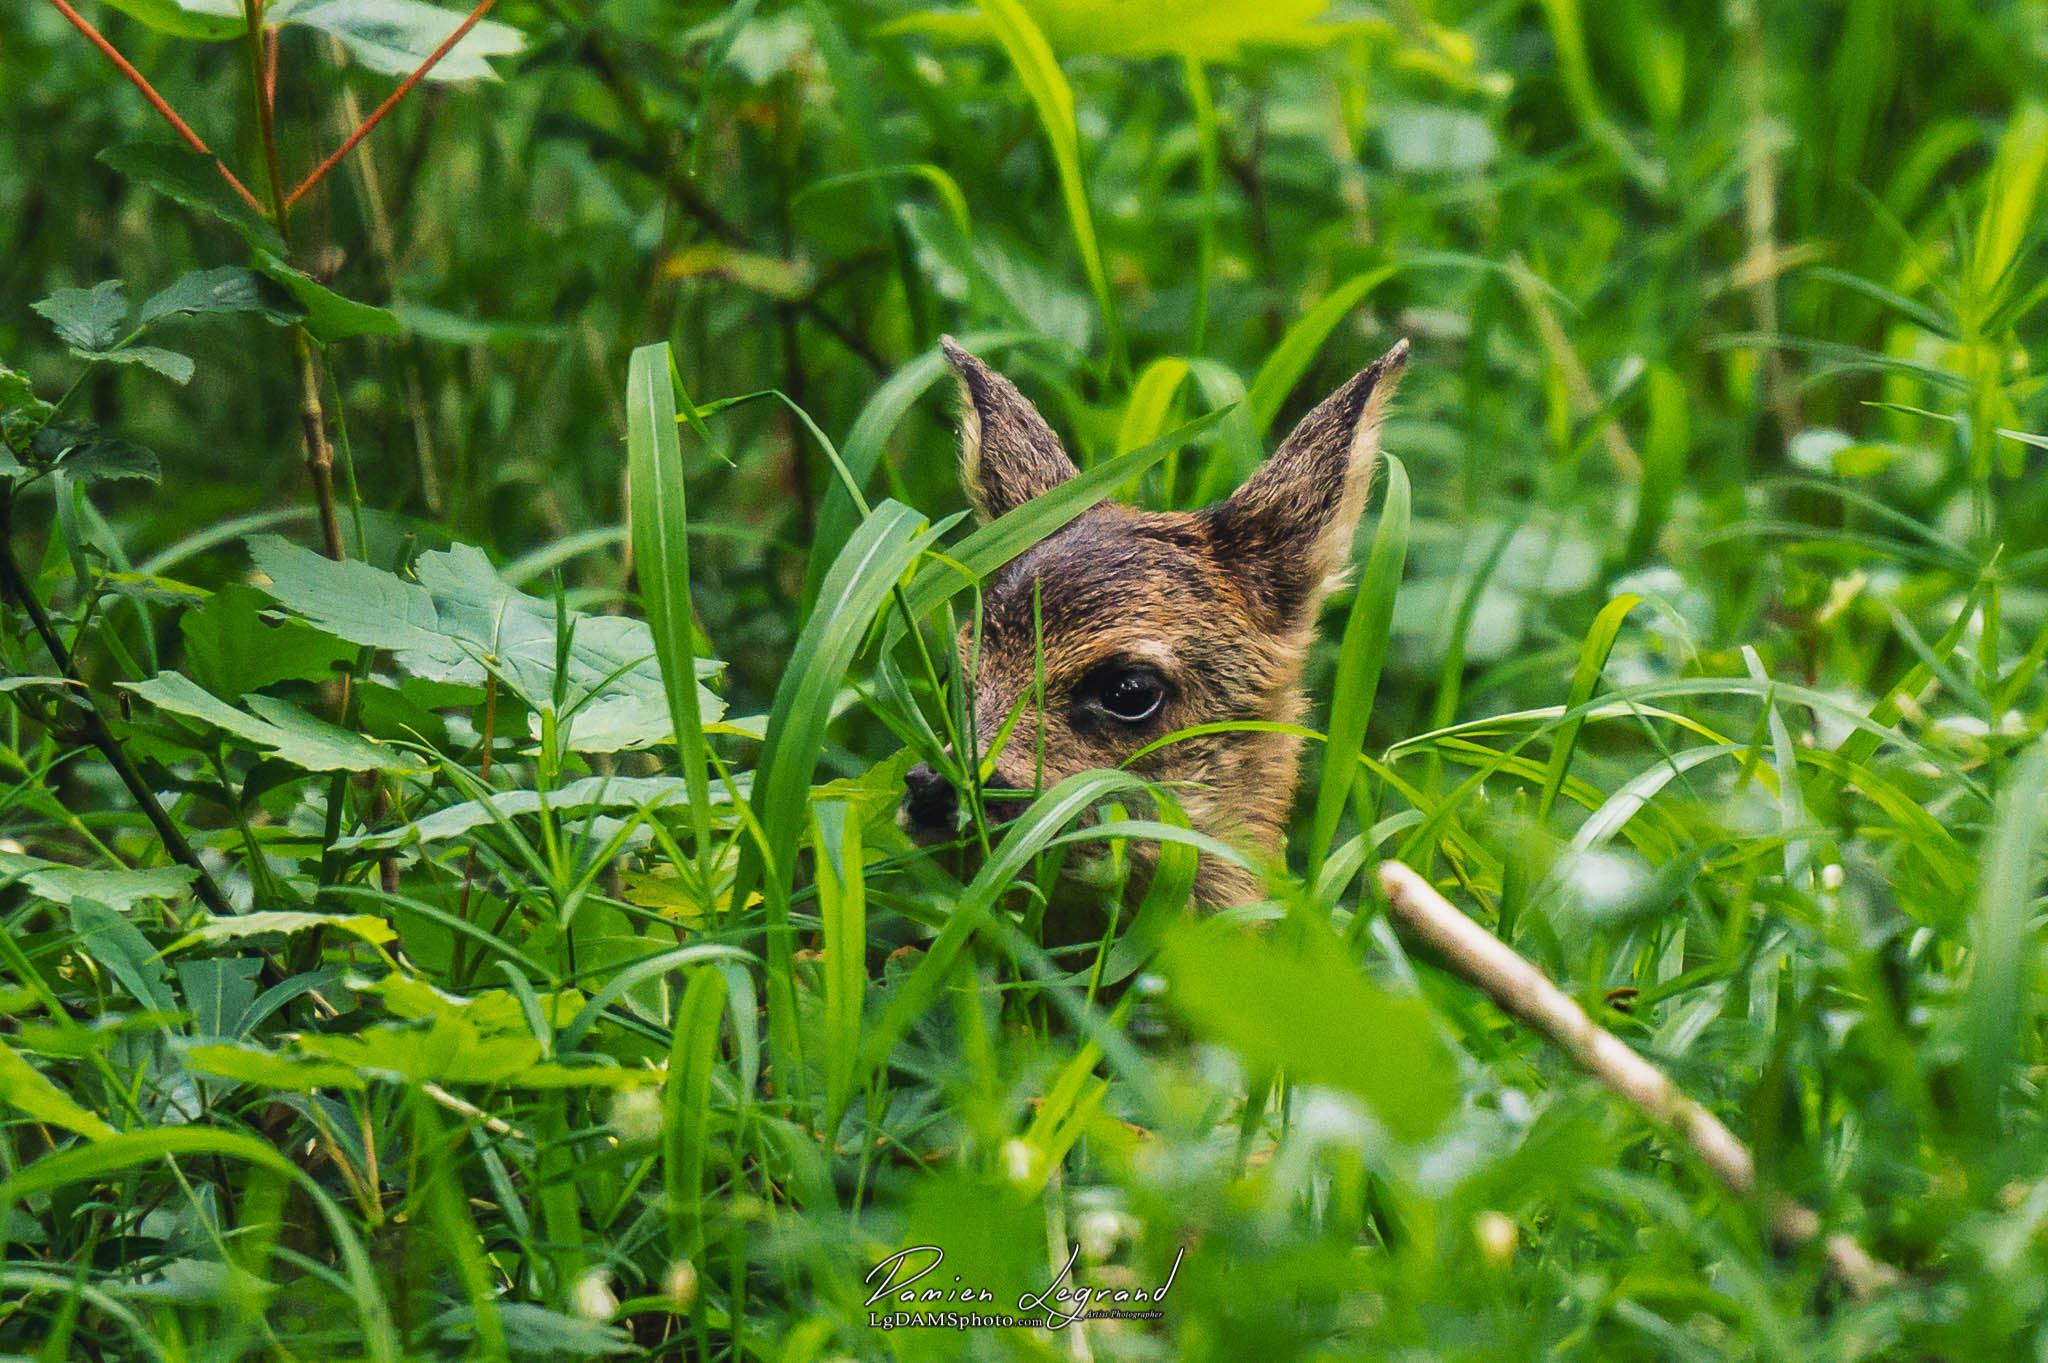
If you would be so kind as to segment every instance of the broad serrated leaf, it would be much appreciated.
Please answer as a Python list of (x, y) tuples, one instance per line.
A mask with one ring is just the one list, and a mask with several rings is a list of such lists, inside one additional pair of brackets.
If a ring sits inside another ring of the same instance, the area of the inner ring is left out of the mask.
[(226, 916), (210, 916), (165, 951), (169, 954), (195, 944), (220, 942), (267, 934), (293, 935), (318, 929), (328, 929), (349, 934), (372, 946), (378, 946), (396, 939), (397, 933), (385, 920), (371, 915), (338, 915), (296, 911), (264, 911)]
[(123, 336), (122, 327), (130, 311), (121, 280), (105, 280), (88, 289), (62, 288), (31, 305), (31, 309), (50, 321), (60, 339), (83, 351), (103, 351), (113, 346)]
[[(456, 31), (465, 15), (413, 0), (319, 0), (276, 10), (282, 22), (309, 26), (339, 39), (359, 62), (384, 75), (408, 75)], [(429, 72), (426, 79), (445, 82), (497, 78), (487, 59), (514, 54), (523, 48), (523, 37), (517, 28), (485, 19), (477, 23)]]
[(168, 1013), (176, 1011), (176, 1001), (169, 987), (167, 973), (157, 949), (141, 931), (107, 904), (81, 895), (70, 900), (70, 926), (79, 952), (104, 967), (136, 1001), (149, 1008)]
[(103, 903), (116, 910), (125, 910), (142, 900), (175, 900), (183, 898), (195, 873), (188, 867), (174, 866), (143, 869), (101, 869), (74, 867), (18, 853), (0, 851), (0, 880), (20, 882), (36, 895), (63, 904), (81, 896)]
[(34, 393), (32, 383), (28, 376), (0, 362), (0, 412), (33, 411), (40, 415), (47, 415), (52, 405), (37, 398)]
[(219, 163), (211, 157), (173, 143), (135, 143), (106, 148), (98, 153), (98, 159), (118, 173), (161, 194), (190, 209), (211, 216), (232, 228), (257, 250), (275, 253), (284, 251), (284, 244), (275, 227), (233, 192), (222, 175)]
[(421, 769), (420, 759), (401, 749), (355, 734), (296, 709), (287, 702), (260, 695), (248, 696), (247, 703), (259, 713), (252, 715), (227, 704), (181, 674), (167, 671), (145, 681), (119, 685), (162, 710), (221, 730), (307, 771), (383, 771), (402, 773)]
[(161, 467), (157, 456), (151, 451), (129, 440), (118, 438), (94, 438), (67, 448), (55, 470), (76, 483), (89, 484), (126, 479), (138, 479), (153, 483), (161, 481)]
[(254, 565), (268, 580), (259, 586), (283, 605), (316, 626), (353, 644), (398, 652), (405, 669), (428, 680), (481, 684), (486, 674), (455, 640), (442, 633), (433, 600), (421, 586), (359, 560), (336, 562), (274, 535), (249, 536), (248, 544)]
[(354, 651), (347, 643), (292, 619), (275, 625), (264, 622), (259, 611), (266, 599), (252, 587), (233, 582), (213, 595), (202, 608), (187, 612), (181, 623), (187, 665), (199, 683), (214, 695), (234, 699), (285, 680), (317, 681), (332, 677), (338, 663), (350, 659)]
[(541, 1043), (529, 1034), (483, 1034), (471, 1019), (459, 1013), (438, 1012), (424, 1023), (381, 1024), (351, 1035), (305, 1034), (298, 1039), (298, 1051), (315, 1059), (336, 1061), (364, 1071), (420, 1082), (495, 1084), (512, 1078), (541, 1060)]
[(188, 383), (195, 372), (195, 364), (189, 356), (165, 348), (148, 345), (133, 345), (114, 350), (95, 351), (74, 347), (72, 353), (80, 358), (95, 362), (140, 365), (150, 368), (181, 385)]
[(146, 301), (137, 314), (138, 325), (146, 326), (158, 320), (175, 315), (258, 312), (274, 323), (286, 324), (306, 316), (305, 309), (282, 286), (263, 274), (240, 266), (227, 266), (190, 272)]
[[(485, 681), (488, 666), (536, 712), (553, 707), (556, 658), (555, 605), (505, 585), (480, 549), (465, 544), (419, 556), (414, 583), (358, 562), (336, 563), (273, 535), (250, 538), (252, 558), (270, 580), (265, 590), (308, 622), (351, 642), (392, 651), (401, 669), (428, 680), (475, 685)], [(674, 737), (650, 631), (642, 621), (569, 612), (568, 699), (576, 708), (562, 739), (578, 751), (608, 751), (647, 746)], [(712, 692), (699, 686), (701, 719), (708, 724), (722, 717), (724, 705)], [(723, 665), (714, 660), (697, 659), (699, 677), (714, 675)]]

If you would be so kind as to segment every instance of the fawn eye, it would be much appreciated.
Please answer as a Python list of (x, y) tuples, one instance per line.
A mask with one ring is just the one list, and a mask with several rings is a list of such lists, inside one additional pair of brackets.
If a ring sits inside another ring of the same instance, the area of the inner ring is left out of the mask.
[(1163, 705), (1166, 694), (1165, 682), (1157, 673), (1147, 668), (1112, 668), (1103, 670), (1094, 686), (1097, 702), (1112, 717), (1127, 724), (1141, 723), (1154, 717)]

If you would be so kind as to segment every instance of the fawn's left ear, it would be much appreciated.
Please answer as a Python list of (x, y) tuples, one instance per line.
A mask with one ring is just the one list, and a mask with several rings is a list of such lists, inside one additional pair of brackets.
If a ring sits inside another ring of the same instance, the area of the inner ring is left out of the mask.
[(1271, 457), (1231, 497), (1206, 512), (1217, 551), (1280, 628), (1301, 624), (1337, 579), (1349, 555), (1352, 536), (1364, 508), (1379, 450), (1378, 427), (1406, 365), (1409, 345), (1404, 339), (1312, 410)]
[(993, 520), (1077, 475), (1078, 471), (1045, 419), (1012, 383), (948, 337), (941, 337), (941, 350), (961, 379), (963, 412), (962, 421), (961, 471), (964, 488), (982, 520)]

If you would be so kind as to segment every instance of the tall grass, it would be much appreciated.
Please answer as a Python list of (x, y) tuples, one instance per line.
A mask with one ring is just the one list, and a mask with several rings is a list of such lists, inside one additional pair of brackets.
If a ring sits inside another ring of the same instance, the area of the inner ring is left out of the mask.
[[(0, 432), (9, 571), (0, 643), (0, 1354), (116, 1358), (2023, 1358), (2048, 1340), (2048, 1134), (2040, 1118), (2042, 807), (2048, 796), (2048, 501), (2042, 459), (2039, 73), (2025, 7), (1467, 8), (1376, 16), (1192, 3), (1145, 16), (1006, 0), (971, 11), (808, 4), (637, 18), (558, 5), (513, 8), (528, 46), (491, 82), (404, 104), (292, 224), (316, 287), (390, 303), (395, 336), (332, 336), (321, 355), (358, 470), (352, 562), (297, 551), (296, 382), (264, 366), (272, 295), (92, 345), (91, 284), (119, 275), (138, 299), (244, 256), (257, 224), (209, 178), (132, 178), (143, 108), (57, 12), (29, 6), (9, 47), (26, 74), (0, 120)], [(1174, 797), (1125, 770), (1071, 776), (995, 825), (977, 801), (957, 643), (989, 574), (1108, 495), (1179, 509), (1227, 493), (1299, 411), (1401, 335), (1416, 345), (1358, 558), (1312, 653), (1303, 778), (1287, 847), (1244, 849), (1191, 830)], [(1389, 856), (1410, 864), (1750, 1145), (1752, 1199), (1393, 927), (1368, 867)], [(940, 329), (1000, 362), (1061, 428), (1081, 477), (986, 526), (962, 515)], [(875, 1266), (923, 1244), (1004, 1312), (1053, 1278), (1165, 1293), (1161, 1318), (1034, 1330), (879, 1329)], [(276, 109), (286, 161), (321, 154), (374, 70), (338, 70), (288, 25)], [(171, 101), (191, 110), (247, 57), (181, 38), (160, 7), (121, 5), (104, 29)], [(950, 765), (971, 789), (956, 844), (916, 848), (895, 827), (906, 768)], [(1822, 1238), (1772, 1239), (1791, 1202), (1901, 1274), (1870, 1301), (1830, 1274)], [(1090, 876), (1151, 862), (1142, 893), (1101, 883), (1096, 941), (1041, 941), (1045, 905)], [(1264, 895), (1199, 922), (1187, 909), (1198, 852), (1254, 866)]]

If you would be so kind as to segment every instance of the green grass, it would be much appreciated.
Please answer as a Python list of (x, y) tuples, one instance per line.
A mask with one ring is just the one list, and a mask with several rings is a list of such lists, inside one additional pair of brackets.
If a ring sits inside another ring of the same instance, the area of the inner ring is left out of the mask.
[[(26, 4), (0, 37), (0, 529), (0, 1358), (347, 1359), (2010, 1359), (2048, 1352), (2048, 1129), (2043, 1122), (2042, 824), (2048, 784), (2048, 507), (2039, 17), (2024, 5), (1334, 8), (1177, 4), (1158, 14), (1030, 0), (959, 11), (848, 3), (665, 7), (502, 0), (491, 16), (525, 35), (494, 81), (422, 85), (292, 212), (287, 241), (194, 156), (55, 7)], [(1077, 775), (949, 848), (913, 848), (893, 823), (908, 765), (965, 749), (953, 644), (990, 572), (1106, 495), (1183, 509), (1227, 492), (1311, 403), (1404, 335), (1415, 347), (1354, 564), (1312, 654), (1304, 768), (1287, 848), (1220, 848), (1127, 771)], [(82, 11), (267, 203), (267, 123), (287, 190), (396, 85), (300, 21), (280, 28), (274, 120), (251, 81), (243, 24), (131, 3)], [(1370, 867), (1410, 864), (1750, 1145), (1761, 1192), (1750, 1199), (1392, 926)], [(1062, 432), (1083, 476), (989, 526), (962, 514), (946, 331), (1009, 372)], [(877, 1329), (870, 1271), (920, 1244), (1010, 1312), (1078, 1246), (1081, 1283), (1168, 1290), (1161, 1320), (1030, 1330)], [(1903, 1276), (1869, 1301), (1767, 1231), (1773, 1198), (1799, 1202)], [(1078, 946), (1040, 932), (1057, 885), (1112, 879), (1145, 842), (1160, 865), (1140, 903)], [(345, 565), (324, 560), (298, 414), (313, 391), (332, 432)], [(1199, 920), (1186, 910), (1197, 850), (1252, 860), (1267, 898)], [(416, 61), (446, 28), (399, 29)]]

